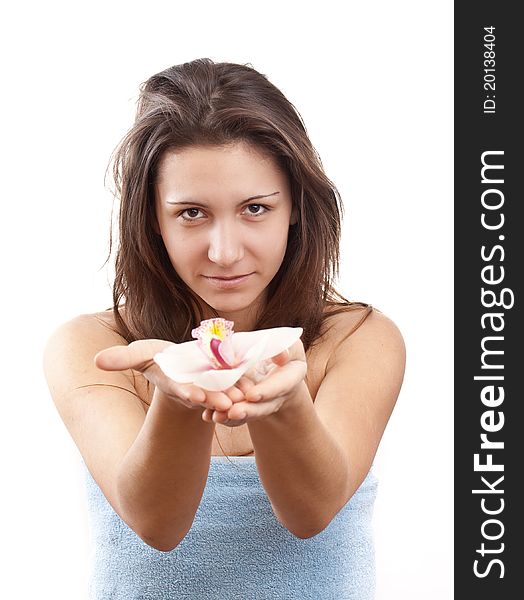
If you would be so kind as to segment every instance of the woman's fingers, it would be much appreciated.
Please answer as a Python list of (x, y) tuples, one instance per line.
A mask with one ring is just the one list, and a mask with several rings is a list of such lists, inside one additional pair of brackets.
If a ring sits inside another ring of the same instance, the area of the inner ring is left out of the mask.
[(206, 408), (202, 414), (202, 419), (209, 423), (221, 424), (226, 425), (229, 427), (237, 427), (242, 425), (247, 421), (243, 420), (236, 420), (230, 419), (228, 415), (228, 411), (218, 411)]
[(276, 365), (281, 366), (285, 365), (286, 363), (290, 361), (290, 354), (288, 350), (286, 349), (277, 355), (271, 358), (271, 359)]
[[(235, 403), (245, 400), (244, 392), (234, 385), (223, 392), (206, 392), (206, 399), (205, 406), (211, 410), (208, 416), (203, 414), (203, 419), (209, 422), (217, 422), (221, 423), (227, 420), (227, 410)], [(226, 416), (212, 418), (213, 412), (222, 413)]]
[(180, 384), (166, 377), (153, 360), (156, 353), (164, 350), (171, 343), (164, 340), (149, 339), (135, 341), (128, 345), (114, 346), (98, 353), (95, 357), (95, 363), (98, 368), (109, 371), (132, 369), (143, 372), (154, 385), (166, 393), (182, 399), (186, 405), (197, 404), (218, 413), (210, 418), (215, 422), (243, 421), (243, 417), (224, 416), (231, 407), (246, 400), (257, 402), (283, 396), (287, 393), (306, 375), (307, 366), (303, 360), (290, 360), (290, 354), (287, 350), (258, 366), (259, 371), (254, 378), (257, 384), (248, 376), (242, 377), (234, 386), (223, 392), (215, 392), (204, 390), (192, 384)]
[(209, 423), (213, 423), (225, 425), (229, 427), (236, 427), (242, 425), (251, 420), (259, 419), (270, 415), (277, 411), (279, 407), (283, 404), (283, 400), (278, 401), (257, 403), (248, 402), (236, 403), (227, 411), (218, 411), (210, 409), (204, 409), (202, 416), (203, 420)]
[(222, 411), (227, 411), (231, 407), (233, 403), (231, 399), (223, 392), (218, 392), (206, 391), (205, 393), (206, 395), (205, 406), (212, 409)]
[(193, 384), (179, 384), (164, 376), (162, 380), (153, 384), (160, 389), (166, 394), (181, 399), (186, 406), (192, 408), (202, 408), (214, 410), (227, 411), (233, 404), (230, 398), (222, 392), (211, 392), (203, 389)]
[(228, 416), (228, 412), (226, 411), (220, 411), (214, 410), (211, 417), (212, 422), (219, 424), (226, 424), (230, 425), (230, 420)]
[(95, 365), (102, 370), (111, 371), (117, 371), (129, 369), (134, 369), (140, 371), (144, 370), (150, 366), (156, 353), (164, 350), (170, 343), (163, 340), (148, 339), (135, 341), (128, 345), (114, 346), (100, 351), (95, 357)]
[[(216, 410), (205, 410), (202, 417), (205, 421), (232, 426), (237, 426), (249, 421), (266, 417), (278, 411), (292, 391), (303, 381), (307, 371), (307, 364), (301, 360), (290, 360), (288, 352), (284, 352), (272, 358), (274, 366), (269, 375), (255, 384), (249, 376), (242, 377), (235, 385), (243, 395), (242, 399), (234, 402), (230, 408), (224, 411)], [(231, 388), (228, 392), (230, 398), (236, 393)]]
[(115, 346), (101, 351), (95, 357), (95, 365), (102, 370), (113, 371), (132, 369), (142, 372), (154, 385), (168, 395), (177, 397), (185, 406), (193, 408), (200, 406), (227, 412), (234, 401), (239, 401), (244, 398), (243, 393), (236, 388), (231, 388), (226, 392), (212, 392), (201, 388), (193, 384), (181, 384), (167, 377), (153, 359), (156, 353), (163, 351), (171, 343), (163, 340), (149, 339), (136, 341), (126, 346)]
[(238, 387), (238, 381), (237, 384), (236, 384), (228, 389), (224, 392), (231, 400), (233, 403), (238, 402), (239, 402), (245, 399), (244, 391)]
[(267, 402), (259, 402), (255, 403), (246, 401), (233, 405), (229, 411), (227, 411), (227, 416), (230, 422), (242, 422), (242, 423), (267, 417), (277, 412), (284, 403), (285, 401), (284, 397), (280, 397)]
[(251, 402), (259, 402), (285, 396), (303, 380), (307, 372), (307, 367), (306, 363), (300, 360), (291, 360), (283, 366), (276, 367), (269, 376), (246, 391), (245, 395), (247, 400)]
[[(164, 381), (159, 382), (153, 384), (169, 395), (173, 395), (184, 400), (188, 406), (196, 405), (201, 406), (206, 402), (206, 394), (202, 389), (192, 384), (180, 384), (164, 376), (159, 367), (155, 365), (156, 369), (158, 369), (159, 375)], [(152, 382), (156, 378), (150, 377)]]
[(243, 376), (235, 383), (235, 387), (240, 391), (241, 395), (238, 400), (233, 400), (234, 402), (244, 400), (246, 395), (249, 390), (255, 386), (255, 384), (249, 377)]

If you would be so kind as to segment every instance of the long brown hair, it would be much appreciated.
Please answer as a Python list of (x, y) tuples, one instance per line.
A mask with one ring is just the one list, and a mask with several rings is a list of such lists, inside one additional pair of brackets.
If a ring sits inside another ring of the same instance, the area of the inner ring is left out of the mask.
[[(255, 329), (283, 326), (301, 326), (305, 330), (302, 339), (306, 351), (319, 336), (327, 305), (336, 305), (341, 311), (362, 303), (351, 303), (334, 289), (333, 282), (338, 275), (342, 206), (338, 190), (324, 173), (320, 158), (309, 140), (304, 124), (297, 110), (267, 78), (250, 66), (224, 62), (219, 63), (203, 58), (169, 68), (151, 77), (141, 86), (135, 123), (113, 154), (113, 172), (116, 196), (120, 201), (118, 248), (116, 254), (116, 272), (113, 290), (113, 310), (119, 332), (127, 341), (152, 337), (178, 342), (191, 340), (190, 332), (203, 318), (200, 299), (182, 281), (172, 266), (162, 240), (154, 226), (154, 186), (160, 161), (166, 152), (198, 145), (221, 145), (243, 141), (272, 156), (289, 178), (293, 205), (297, 209), (298, 222), (290, 227), (286, 252), (281, 267), (268, 286), (267, 303), (258, 318)], [(125, 303), (125, 315), (121, 310)]]

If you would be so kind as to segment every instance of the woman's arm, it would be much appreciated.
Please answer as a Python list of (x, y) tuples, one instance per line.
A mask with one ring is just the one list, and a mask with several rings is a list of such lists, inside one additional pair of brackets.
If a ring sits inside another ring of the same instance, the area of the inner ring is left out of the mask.
[(119, 463), (115, 479), (118, 506), (128, 524), (149, 545), (163, 551), (170, 551), (180, 543), (190, 529), (204, 490), (209, 470), (212, 438), (214, 427), (203, 427), (199, 411), (189, 409), (175, 402), (165, 394), (156, 391), (142, 426), (135, 439)]
[(349, 468), (343, 449), (317, 414), (307, 387), (304, 382), (295, 395), (285, 402), (279, 411), (263, 419), (248, 421), (248, 426), (253, 444), (260, 477), (277, 518), (290, 532), (300, 538), (312, 537), (324, 529), (349, 498), (351, 482)]
[[(149, 545), (164, 551), (174, 548), (183, 538), (191, 526), (204, 489), (209, 467), (214, 426), (201, 419), (202, 406), (231, 407), (231, 400), (224, 394), (205, 393), (195, 386), (177, 384), (164, 378), (151, 360), (155, 352), (161, 350), (168, 343), (160, 341), (139, 342), (126, 346), (123, 340), (110, 331), (93, 316), (82, 316), (64, 325), (50, 338), (45, 353), (45, 371), (52, 396), (59, 412), (82, 455), (87, 466), (108, 500), (120, 517)], [(132, 370), (141, 370), (157, 384), (147, 415), (137, 393)], [(119, 347), (100, 351), (119, 342)]]
[[(300, 538), (310, 537), (322, 531), (358, 488), (368, 472), (398, 395), (403, 378), (405, 359), (404, 343), (398, 329), (389, 319), (374, 311), (359, 329), (337, 347), (331, 356), (314, 404), (303, 380), (296, 384), (301, 361), (300, 350), (293, 349), (287, 363), (273, 371), (265, 380), (246, 391), (246, 399), (262, 393), (262, 400), (256, 403), (242, 402), (236, 404), (227, 412), (233, 421), (244, 411), (253, 443), (259, 473), (276, 515), (284, 526)], [(281, 403), (279, 410), (268, 415), (264, 400)]]

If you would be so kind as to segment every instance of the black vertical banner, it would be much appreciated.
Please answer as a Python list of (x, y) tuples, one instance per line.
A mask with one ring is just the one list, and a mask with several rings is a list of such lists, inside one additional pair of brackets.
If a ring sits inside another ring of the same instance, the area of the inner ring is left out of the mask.
[(523, 289), (524, 267), (524, 135), (523, 127), (524, 33), (521, 20), (517, 15), (518, 4), (505, 1), (455, 3), (455, 558), (455, 598), (508, 600), (523, 597), (524, 567), (524, 415)]

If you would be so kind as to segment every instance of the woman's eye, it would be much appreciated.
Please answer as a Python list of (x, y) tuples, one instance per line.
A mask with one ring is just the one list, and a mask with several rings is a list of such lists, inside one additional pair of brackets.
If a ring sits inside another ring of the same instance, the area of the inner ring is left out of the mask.
[(247, 213), (250, 215), (254, 216), (258, 216), (263, 214), (269, 210), (265, 206), (258, 204), (252, 204), (247, 206)]
[[(184, 210), (180, 214), (183, 220), (188, 221), (193, 221), (200, 220), (203, 215), (202, 211), (199, 208), (193, 207)], [(265, 206), (260, 204), (249, 204), (244, 210), (244, 214), (257, 217), (262, 215), (266, 213), (269, 209)]]
[(196, 208), (191, 208), (184, 210), (181, 214), (182, 218), (185, 220), (189, 221), (196, 220), (198, 216), (198, 213), (201, 213), (200, 209)]

